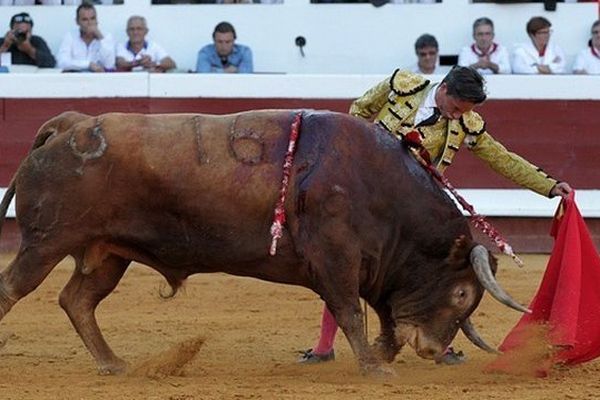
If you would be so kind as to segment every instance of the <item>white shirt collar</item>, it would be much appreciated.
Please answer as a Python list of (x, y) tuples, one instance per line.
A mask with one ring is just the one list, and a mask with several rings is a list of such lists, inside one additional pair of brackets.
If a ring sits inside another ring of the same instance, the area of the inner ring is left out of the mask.
[(434, 83), (430, 89), (427, 95), (419, 107), (415, 116), (414, 125), (418, 124), (422, 121), (430, 117), (434, 113), (434, 109), (437, 105), (435, 98), (436, 92), (439, 86), (439, 83)]

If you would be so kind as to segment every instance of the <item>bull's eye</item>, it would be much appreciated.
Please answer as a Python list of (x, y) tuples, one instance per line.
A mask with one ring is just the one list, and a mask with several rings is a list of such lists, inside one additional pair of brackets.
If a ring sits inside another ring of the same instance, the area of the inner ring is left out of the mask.
[(451, 301), (453, 306), (458, 307), (461, 309), (468, 307), (473, 294), (471, 289), (469, 286), (460, 284), (453, 288), (452, 297)]

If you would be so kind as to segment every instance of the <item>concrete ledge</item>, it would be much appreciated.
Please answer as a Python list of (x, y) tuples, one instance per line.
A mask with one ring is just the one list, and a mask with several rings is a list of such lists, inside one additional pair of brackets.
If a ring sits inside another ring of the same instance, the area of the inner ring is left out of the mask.
[[(85, 98), (104, 97), (108, 98), (131, 97), (172, 98), (244, 98), (349, 99), (357, 98), (374, 85), (390, 75), (386, 74), (210, 74), (170, 73), (166, 74), (130, 73), (106, 73), (102, 74), (82, 73), (59, 74), (41, 70), (35, 73), (0, 74), (1, 98)], [(592, 75), (493, 75), (486, 78), (486, 85), (489, 99), (560, 100), (600, 100), (600, 79)], [(427, 78), (436, 82), (443, 80), (443, 75), (434, 75)]]
[[(560, 201), (560, 198), (549, 199), (541, 196), (528, 190), (514, 189), (458, 189), (459, 193), (470, 203), (474, 206), (476, 212), (485, 216), (496, 217), (553, 217), (556, 209)], [(583, 217), (588, 218), (600, 218), (600, 190), (577, 190), (575, 197), (576, 203)], [(464, 211), (463, 214), (468, 215)]]

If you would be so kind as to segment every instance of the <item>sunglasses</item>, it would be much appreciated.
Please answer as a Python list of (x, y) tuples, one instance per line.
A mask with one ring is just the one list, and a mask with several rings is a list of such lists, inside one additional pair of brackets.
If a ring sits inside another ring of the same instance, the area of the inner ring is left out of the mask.
[(18, 15), (13, 18), (13, 23), (23, 23), (23, 22), (32, 24), (32, 20), (30, 16), (24, 15)]

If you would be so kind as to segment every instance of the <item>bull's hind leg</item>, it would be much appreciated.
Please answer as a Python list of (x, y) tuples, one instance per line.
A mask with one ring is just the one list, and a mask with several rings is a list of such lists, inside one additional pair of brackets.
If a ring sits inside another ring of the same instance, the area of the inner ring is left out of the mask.
[(76, 257), (76, 268), (70, 280), (61, 292), (59, 299), (60, 305), (64, 309), (85, 345), (94, 358), (101, 374), (117, 374), (125, 371), (126, 363), (114, 354), (112, 350), (105, 340), (98, 326), (95, 316), (95, 310), (100, 301), (113, 291), (129, 265), (130, 261), (116, 256), (111, 255), (104, 259), (101, 265), (96, 267), (88, 274), (84, 274), (83, 257)]
[(15, 258), (5, 270), (0, 273), (0, 320), (7, 314), (15, 303), (38, 287), (47, 275), (66, 254), (60, 254), (56, 251), (50, 251), (46, 250), (42, 247), (30, 246), (22, 246)]

